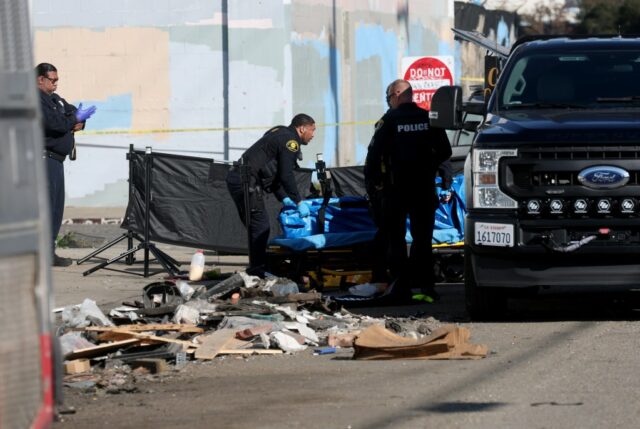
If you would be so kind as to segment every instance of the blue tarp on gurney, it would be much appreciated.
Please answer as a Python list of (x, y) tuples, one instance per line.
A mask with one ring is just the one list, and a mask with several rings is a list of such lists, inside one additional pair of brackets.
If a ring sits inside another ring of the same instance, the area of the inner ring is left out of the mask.
[(302, 251), (312, 249), (318, 249), (333, 248), (347, 246), (364, 242), (369, 242), (373, 240), (375, 233), (374, 229), (369, 231), (364, 231), (320, 234), (316, 234), (305, 237), (293, 238), (287, 238), (279, 237), (272, 240), (269, 244), (286, 247), (295, 251)]
[[(270, 244), (287, 247), (295, 251), (302, 251), (310, 249), (319, 249), (346, 246), (364, 242), (372, 241), (375, 234), (376, 228), (368, 209), (368, 203), (364, 197), (344, 197), (340, 198), (331, 198), (325, 212), (324, 233), (320, 233), (318, 222), (318, 212), (324, 199), (316, 199), (304, 200), (310, 209), (310, 216), (302, 219), (294, 208), (283, 210), (280, 215), (280, 223), (284, 232), (283, 236), (271, 240)], [(463, 240), (464, 234), (464, 216), (465, 212), (464, 180), (462, 174), (453, 178), (452, 186), (453, 194), (450, 202), (439, 206), (436, 211), (433, 238), (433, 244), (448, 243), (455, 243)], [(407, 243), (412, 241), (409, 231), (409, 221), (407, 221)], [(441, 179), (437, 178), (436, 183)]]
[[(436, 210), (433, 237), (433, 244), (450, 243), (455, 243), (464, 240), (464, 219), (466, 212), (464, 179), (464, 175), (456, 175), (452, 181), (452, 195), (451, 200), (447, 203), (441, 203)], [(440, 184), (441, 180), (438, 176), (435, 182)]]

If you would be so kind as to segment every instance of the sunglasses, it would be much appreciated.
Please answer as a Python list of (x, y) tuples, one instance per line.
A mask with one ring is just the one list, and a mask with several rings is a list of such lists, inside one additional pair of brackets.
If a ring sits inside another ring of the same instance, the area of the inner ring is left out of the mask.
[(57, 78), (53, 79), (46, 76), (41, 76), (44, 78), (48, 80), (53, 84), (56, 84), (57, 83), (59, 79)]

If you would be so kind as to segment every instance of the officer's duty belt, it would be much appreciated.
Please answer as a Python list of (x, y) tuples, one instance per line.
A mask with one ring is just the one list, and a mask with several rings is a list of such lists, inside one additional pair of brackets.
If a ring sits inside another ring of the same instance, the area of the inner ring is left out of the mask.
[(62, 155), (46, 150), (43, 153), (43, 157), (48, 158), (50, 158), (60, 162), (64, 162), (66, 158), (66, 155)]

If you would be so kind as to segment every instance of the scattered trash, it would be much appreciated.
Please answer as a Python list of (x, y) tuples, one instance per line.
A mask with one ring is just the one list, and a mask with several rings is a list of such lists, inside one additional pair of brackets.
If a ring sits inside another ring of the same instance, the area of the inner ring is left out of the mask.
[(230, 303), (233, 305), (237, 305), (239, 302), (240, 298), (240, 294), (238, 293), (233, 293), (230, 299)]
[(158, 309), (160, 308), (172, 312), (176, 307), (184, 302), (181, 294), (177, 286), (169, 282), (156, 282), (148, 285), (143, 288), (143, 304), (145, 309)]
[(194, 294), (195, 290), (187, 281), (180, 279), (176, 281), (176, 286), (177, 286), (179, 290), (181, 295), (185, 301), (188, 301), (191, 297)]
[[(207, 283), (206, 289), (202, 294), (202, 296), (194, 296), (197, 298), (201, 298), (209, 300), (209, 301), (223, 297), (242, 287), (245, 283), (241, 274), (237, 273), (226, 279), (221, 281), (214, 280)], [(243, 273), (246, 277), (246, 273)]]
[(365, 283), (350, 287), (349, 291), (352, 295), (366, 297), (371, 297), (377, 294), (384, 292), (388, 284), (382, 283)]
[[(227, 275), (208, 271), (198, 283), (186, 281), (185, 276), (147, 285), (143, 290), (141, 301), (133, 301), (109, 310), (111, 320), (102, 313), (93, 300), (86, 299), (82, 304), (63, 308), (60, 342), (63, 356), (67, 359), (65, 385), (89, 391), (99, 389), (111, 394), (136, 391), (136, 380), (159, 378), (173, 365), (179, 370), (193, 360), (207, 361), (226, 355), (273, 355), (302, 352), (311, 346), (315, 355), (333, 354), (340, 349), (352, 350), (355, 359), (474, 359), (486, 356), (486, 347), (468, 343), (469, 331), (452, 326), (443, 327), (435, 318), (375, 318), (354, 314), (343, 308), (339, 310), (335, 301), (315, 291), (300, 291), (297, 284), (288, 279), (271, 276), (263, 279), (242, 273)], [(369, 283), (352, 287), (350, 293), (355, 296), (369, 296), (383, 293), (385, 284)]]
[(70, 331), (59, 337), (62, 355), (64, 356), (70, 353), (75, 350), (79, 349), (88, 348), (95, 346), (96, 345), (89, 341), (82, 335), (82, 332), (76, 331)]
[(270, 291), (275, 297), (282, 296), (286, 296), (290, 294), (297, 294), (300, 292), (298, 287), (296, 283), (290, 280), (276, 277), (272, 277), (267, 280), (265, 285), (261, 289), (265, 291)]
[(336, 348), (334, 347), (322, 347), (324, 348), (320, 348), (314, 349), (314, 355), (320, 355), (331, 354), (336, 353)]
[(308, 347), (301, 344), (295, 339), (293, 337), (282, 332), (272, 332), (270, 335), (270, 339), (280, 348), (284, 351), (291, 353), (304, 350)]
[(85, 299), (80, 306), (68, 306), (63, 308), (62, 315), (62, 321), (65, 326), (73, 328), (80, 328), (88, 326), (92, 324), (100, 326), (113, 326), (113, 324), (101, 311), (93, 300)]
[(198, 281), (202, 279), (204, 272), (205, 261), (204, 252), (202, 249), (198, 249), (192, 257), (190, 265), (189, 276), (188, 276), (190, 281)]
[(175, 365), (177, 369), (179, 369), (186, 365), (187, 361), (187, 356), (186, 352), (180, 352), (176, 353), (175, 361)]
[(178, 306), (175, 311), (173, 319), (174, 322), (179, 324), (181, 323), (198, 324), (200, 316), (200, 311), (197, 309), (187, 305), (182, 304)]
[(89, 391), (93, 390), (96, 386), (96, 381), (86, 380), (85, 381), (67, 382), (64, 383), (64, 385), (73, 389), (75, 389), (85, 391)]
[(359, 332), (356, 333), (344, 334), (335, 335), (337, 334), (330, 334), (327, 339), (327, 343), (329, 346), (336, 347), (346, 348), (353, 347), (355, 340), (356, 336)]

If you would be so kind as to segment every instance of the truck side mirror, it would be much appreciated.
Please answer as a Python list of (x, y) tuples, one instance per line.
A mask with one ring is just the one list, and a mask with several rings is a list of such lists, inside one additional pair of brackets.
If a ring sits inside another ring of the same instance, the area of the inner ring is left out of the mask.
[(430, 126), (437, 128), (452, 129), (462, 129), (462, 88), (459, 86), (443, 86), (438, 89), (432, 97), (429, 115)]

